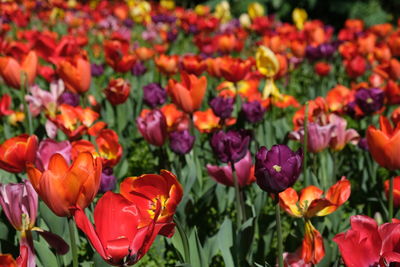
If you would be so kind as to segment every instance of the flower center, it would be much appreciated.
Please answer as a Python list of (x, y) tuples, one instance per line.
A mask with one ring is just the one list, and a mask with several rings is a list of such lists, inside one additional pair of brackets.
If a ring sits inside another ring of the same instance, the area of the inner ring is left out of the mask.
[(280, 172), (282, 168), (282, 167), (278, 165), (274, 165), (273, 168), (276, 172)]
[(369, 104), (373, 103), (373, 99), (371, 98), (367, 98), (366, 102)]

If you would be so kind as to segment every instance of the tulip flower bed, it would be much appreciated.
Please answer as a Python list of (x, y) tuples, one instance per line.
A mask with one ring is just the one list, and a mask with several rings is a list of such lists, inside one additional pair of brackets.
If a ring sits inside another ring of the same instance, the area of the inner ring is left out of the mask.
[(212, 8), (202, 4), (187, 10), (168, 0), (153, 3), (145, 1), (1, 1), (0, 7), (0, 266), (154, 266), (351, 266), (364, 267), (400, 264), (400, 175), (400, 87), (400, 25), (384, 24), (366, 26), (362, 20), (348, 19), (339, 30), (309, 17), (304, 9), (293, 9), (293, 21), (281, 21), (265, 12), (261, 3), (249, 4), (248, 12), (235, 19), (226, 1)]

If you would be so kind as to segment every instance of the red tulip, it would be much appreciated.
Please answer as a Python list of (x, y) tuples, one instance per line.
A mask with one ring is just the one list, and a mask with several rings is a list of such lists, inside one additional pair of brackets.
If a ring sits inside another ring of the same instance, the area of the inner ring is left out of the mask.
[[(121, 193), (124, 197), (137, 204), (145, 205), (149, 212), (143, 215), (142, 222), (146, 224), (154, 220), (159, 223), (171, 223), (177, 206), (181, 200), (183, 195), (183, 190), (175, 175), (166, 170), (161, 170), (160, 175), (156, 174), (145, 174), (138, 177), (131, 177), (127, 178), (121, 183), (120, 188)], [(157, 201), (161, 200), (160, 214), (158, 218), (154, 219), (154, 214), (156, 214)]]
[(400, 262), (400, 250), (398, 247), (400, 240), (400, 235), (398, 234), (400, 230), (400, 223), (386, 223), (380, 226), (370, 217), (362, 215), (358, 215), (354, 216), (351, 216), (351, 229), (344, 233), (337, 234), (332, 240), (337, 243), (343, 259), (346, 266), (351, 267), (389, 266), (391, 262)]
[(139, 261), (148, 251), (157, 235), (163, 231), (171, 231), (175, 225), (171, 223), (156, 223), (161, 213), (160, 201), (157, 199), (157, 204), (154, 208), (154, 219), (143, 225), (143, 216), (150, 212), (146, 204), (150, 202), (148, 199), (141, 196), (136, 197), (137, 202), (132, 202), (121, 195), (111, 192), (107, 192), (99, 200), (94, 210), (94, 227), (91, 223), (82, 209), (78, 207), (73, 211), (76, 224), (86, 235), (94, 248), (107, 263), (116, 266), (123, 266), (132, 265)]
[(363, 57), (359, 56), (356, 56), (348, 61), (347, 63), (346, 61), (346, 71), (349, 76), (353, 78), (359, 77), (359, 76), (363, 75), (366, 69), (366, 61)]
[(11, 138), (5, 141), (0, 147), (0, 168), (13, 173), (19, 173), (24, 172), (26, 168), (26, 164), (34, 162), (38, 145), (38, 138), (34, 135), (30, 136), (26, 134), (24, 134)]
[(107, 88), (104, 91), (105, 94), (107, 99), (112, 105), (116, 105), (124, 103), (128, 98), (130, 93), (131, 87), (129, 83), (124, 80), (125, 79), (119, 78), (115, 79), (111, 78)]

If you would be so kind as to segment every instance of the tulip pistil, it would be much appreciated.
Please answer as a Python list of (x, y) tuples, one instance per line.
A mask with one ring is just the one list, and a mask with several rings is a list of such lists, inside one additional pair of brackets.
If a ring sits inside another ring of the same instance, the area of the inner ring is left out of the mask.
[(280, 172), (282, 169), (282, 167), (278, 165), (273, 165), (273, 169), (277, 172)]

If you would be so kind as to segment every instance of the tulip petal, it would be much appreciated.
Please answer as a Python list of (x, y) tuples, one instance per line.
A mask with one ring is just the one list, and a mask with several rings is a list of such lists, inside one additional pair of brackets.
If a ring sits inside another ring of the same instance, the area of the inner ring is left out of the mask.
[(59, 236), (55, 234), (44, 230), (37, 227), (35, 227), (31, 229), (34, 231), (35, 231), (44, 238), (49, 245), (54, 249), (55, 249), (56, 253), (62, 255), (66, 254), (69, 250), (69, 245)]
[(82, 230), (85, 234), (94, 248), (100, 255), (103, 259), (107, 260), (110, 257), (106, 253), (98, 235), (95, 230), (92, 224), (87, 217), (83, 210), (79, 207), (76, 207), (71, 210), (71, 212), (73, 215), (76, 224), (78, 228)]

